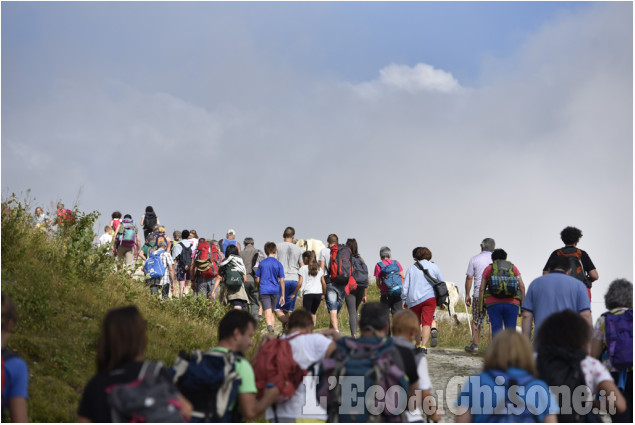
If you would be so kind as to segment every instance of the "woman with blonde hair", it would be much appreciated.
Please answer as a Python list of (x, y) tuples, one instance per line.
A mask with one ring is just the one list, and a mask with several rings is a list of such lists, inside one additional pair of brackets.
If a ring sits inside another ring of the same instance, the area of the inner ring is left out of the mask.
[[(558, 405), (545, 382), (537, 378), (537, 372), (531, 344), (525, 336), (512, 329), (506, 329), (496, 334), (485, 355), (483, 372), (469, 378), (458, 396), (456, 418), (456, 422), (546, 422), (555, 423)], [(514, 402), (510, 401), (510, 395), (513, 395)], [(505, 399), (498, 399), (503, 394)]]

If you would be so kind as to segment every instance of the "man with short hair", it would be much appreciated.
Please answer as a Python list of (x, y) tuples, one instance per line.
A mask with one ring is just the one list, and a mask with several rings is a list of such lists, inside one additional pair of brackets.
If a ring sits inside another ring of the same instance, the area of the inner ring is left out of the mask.
[(238, 389), (237, 403), (229, 407), (230, 410), (238, 409), (244, 421), (252, 420), (264, 413), (269, 406), (277, 402), (279, 398), (279, 389), (274, 385), (266, 388), (261, 398), (257, 398), (257, 390), (254, 372), (250, 362), (243, 357), (247, 351), (253, 344), (253, 338), (255, 334), (257, 323), (253, 316), (246, 311), (233, 309), (226, 314), (218, 325), (218, 345), (211, 350), (225, 352), (232, 352), (238, 355), (235, 364), (235, 370), (242, 380)]
[(229, 245), (233, 245), (237, 246), (239, 253), (241, 252), (241, 247), (240, 243), (235, 240), (235, 230), (233, 229), (228, 229), (227, 233), (226, 234), (226, 238), (222, 240), (222, 252), (226, 257), (226, 250)]
[(256, 272), (256, 283), (258, 290), (268, 332), (273, 334), (275, 321), (273, 310), (277, 307), (284, 305), (285, 293), (284, 270), (283, 266), (276, 258), (276, 244), (272, 242), (267, 242), (264, 247), (267, 257), (260, 264)]
[(254, 246), (254, 239), (250, 237), (246, 237), (243, 244), (244, 248), (239, 254), (243, 261), (246, 271), (246, 279), (244, 283), (245, 290), (247, 294), (249, 304), (248, 309), (253, 316), (259, 321), (262, 319), (262, 308), (259, 301), (258, 289), (255, 282), (255, 274), (253, 270), (254, 264), (254, 259), (257, 258), (258, 251)]
[(591, 292), (592, 282), (598, 280), (599, 276), (595, 267), (588, 254), (584, 251), (578, 248), (577, 245), (582, 236), (582, 230), (569, 226), (561, 231), (561, 239), (565, 246), (552, 252), (543, 270), (543, 275), (548, 273), (553, 265), (555, 257), (562, 256), (568, 258), (573, 267), (575, 264), (575, 270), (572, 266), (571, 276), (583, 282), (587, 288), (589, 300), (591, 300)]
[(167, 244), (164, 240), (160, 240), (157, 245), (158, 249), (155, 255), (159, 255), (166, 272), (161, 278), (149, 279), (148, 278), (147, 283), (150, 287), (150, 293), (153, 294), (160, 292), (163, 299), (169, 298), (171, 283), (176, 284), (176, 279), (174, 269), (174, 262), (171, 256), (166, 252), (167, 248)]
[(579, 313), (592, 326), (590, 307), (590, 301), (587, 294), (586, 288), (582, 282), (570, 276), (571, 266), (568, 258), (563, 256), (556, 256), (551, 264), (551, 268), (548, 274), (535, 279), (529, 286), (522, 304), (522, 332), (530, 339), (533, 325), (535, 330), (534, 335), (538, 332), (543, 321), (549, 316), (554, 313), (569, 309)]
[(113, 230), (111, 226), (110, 225), (106, 225), (104, 229), (105, 233), (100, 236), (99, 241), (99, 246), (108, 245), (108, 246), (111, 244), (113, 236), (112, 237), (113, 231)]
[[(486, 267), (492, 263), (491, 255), (495, 247), (495, 241), (491, 238), (486, 238), (480, 243), (481, 252), (470, 259), (466, 273), (465, 288), (465, 303), (467, 307), (472, 306), (472, 331), (473, 337), (471, 345), (465, 347), (466, 352), (474, 354), (478, 353), (479, 334), (476, 331), (477, 324), (481, 319), (483, 312), (480, 308), (480, 303), (479, 294), (483, 273)], [(470, 296), (470, 291), (474, 283), (472, 296)]]
[(330, 328), (334, 329), (337, 333), (339, 331), (338, 314), (344, 303), (346, 295), (345, 290), (345, 286), (334, 284), (331, 280), (330, 272), (331, 248), (338, 245), (339, 241), (337, 234), (330, 234), (327, 238), (327, 246), (320, 252), (319, 263), (323, 271), (326, 284), (326, 289), (325, 300), (330, 321)]
[(295, 292), (298, 283), (299, 269), (303, 264), (302, 259), (302, 249), (294, 244), (293, 240), (295, 236), (295, 232), (294, 228), (289, 226), (283, 231), (283, 241), (276, 244), (277, 253), (276, 257), (283, 266), (285, 274), (284, 278), (285, 286), (284, 294), (285, 294), (284, 306), (276, 305), (275, 313), (283, 324), (287, 323), (290, 313), (294, 310), (295, 306), (296, 298), (292, 296)]
[(181, 240), (177, 243), (172, 244), (172, 258), (177, 265), (176, 270), (176, 274), (178, 281), (174, 283), (172, 290), (172, 295), (179, 298), (188, 293), (189, 284), (191, 279), (190, 272), (190, 266), (192, 261), (191, 254), (189, 263), (183, 259), (180, 258), (182, 253), (188, 248), (193, 249), (192, 243), (188, 239), (190, 234), (189, 230), (185, 229), (181, 232)]
[(381, 261), (377, 263), (374, 270), (375, 282), (381, 291), (380, 302), (388, 307), (392, 316), (394, 316), (396, 312), (403, 309), (403, 304), (400, 290), (398, 294), (389, 294), (385, 281), (387, 276), (386, 267), (393, 265), (398, 269), (398, 273), (401, 277), (403, 284), (403, 268), (399, 262), (391, 259), (391, 251), (389, 247), (385, 246), (380, 248), (380, 257)]

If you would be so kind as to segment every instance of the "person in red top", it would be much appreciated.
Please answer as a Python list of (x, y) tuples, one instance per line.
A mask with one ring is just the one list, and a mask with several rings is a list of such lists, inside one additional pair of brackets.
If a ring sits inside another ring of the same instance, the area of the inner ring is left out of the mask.
[[(384, 280), (386, 276), (382, 271), (382, 262), (384, 267), (390, 265), (394, 262), (398, 269), (398, 273), (403, 280), (404, 275), (402, 265), (397, 261), (391, 259), (391, 251), (389, 247), (385, 246), (380, 248), (380, 255), (381, 261), (377, 263), (374, 270), (375, 282), (381, 291), (380, 302), (388, 307), (389, 307), (390, 312), (393, 317), (395, 313), (403, 309), (403, 303), (401, 297), (401, 290), (391, 296), (389, 293)], [(387, 333), (390, 334), (390, 329)]]
[[(507, 261), (507, 253), (502, 249), (495, 249), (492, 253), (492, 264), (487, 266), (483, 273), (479, 296), (481, 303), (481, 309), (486, 308), (490, 319), (492, 336), (502, 329), (504, 324), (505, 329), (515, 329), (517, 324), (520, 308), (525, 295), (525, 289), (523, 281), (519, 271), (512, 263)], [(494, 296), (491, 292), (491, 287), (494, 264), (498, 272), (497, 276), (509, 276), (509, 273), (504, 271), (511, 268), (514, 276), (518, 279), (518, 289), (515, 295), (506, 297)]]

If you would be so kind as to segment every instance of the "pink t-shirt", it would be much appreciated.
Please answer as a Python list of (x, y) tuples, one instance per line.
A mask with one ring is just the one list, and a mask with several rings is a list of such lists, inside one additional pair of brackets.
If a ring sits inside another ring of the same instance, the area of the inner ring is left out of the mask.
[[(381, 272), (381, 268), (378, 262), (375, 267), (374, 274), (375, 278), (380, 278)], [(380, 289), (382, 293), (388, 292), (385, 284), (381, 278)], [(397, 264), (399, 269), (399, 273), (403, 275), (403, 271), (402, 267), (399, 262), (395, 260), (396, 264)], [(386, 265), (390, 265), (394, 261), (390, 259), (386, 259), (382, 261)]]
[[(493, 304), (502, 303), (512, 303), (520, 306), (521, 301), (518, 299), (513, 297), (505, 298), (499, 298), (492, 296), (488, 296), (484, 298), (484, 302), (486, 306)], [(482, 276), (482, 282), (486, 285), (488, 285), (492, 274), (492, 266), (490, 263), (485, 269)], [(513, 271), (515, 276), (519, 277), (520, 273), (514, 264), (513, 266)]]

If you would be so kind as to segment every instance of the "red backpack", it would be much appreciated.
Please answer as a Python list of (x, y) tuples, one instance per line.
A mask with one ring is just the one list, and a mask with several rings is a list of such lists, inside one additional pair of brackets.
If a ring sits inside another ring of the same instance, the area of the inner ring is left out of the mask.
[(215, 245), (210, 245), (206, 240), (199, 240), (198, 246), (194, 264), (201, 277), (206, 279), (215, 278), (218, 274), (218, 269), (220, 261), (219, 252)]
[(308, 371), (302, 369), (293, 359), (292, 347), (289, 342), (293, 338), (306, 333), (300, 333), (290, 338), (283, 339), (278, 338), (267, 341), (260, 349), (253, 360), (253, 369), (257, 371), (256, 378), (256, 385), (258, 392), (257, 398), (261, 397), (268, 383), (274, 383), (279, 390), (281, 397), (289, 398), (293, 396), (297, 388), (300, 384)]
[(347, 285), (352, 275), (352, 256), (350, 248), (346, 245), (340, 244), (331, 247), (331, 252), (329, 268), (331, 282), (338, 285)]

